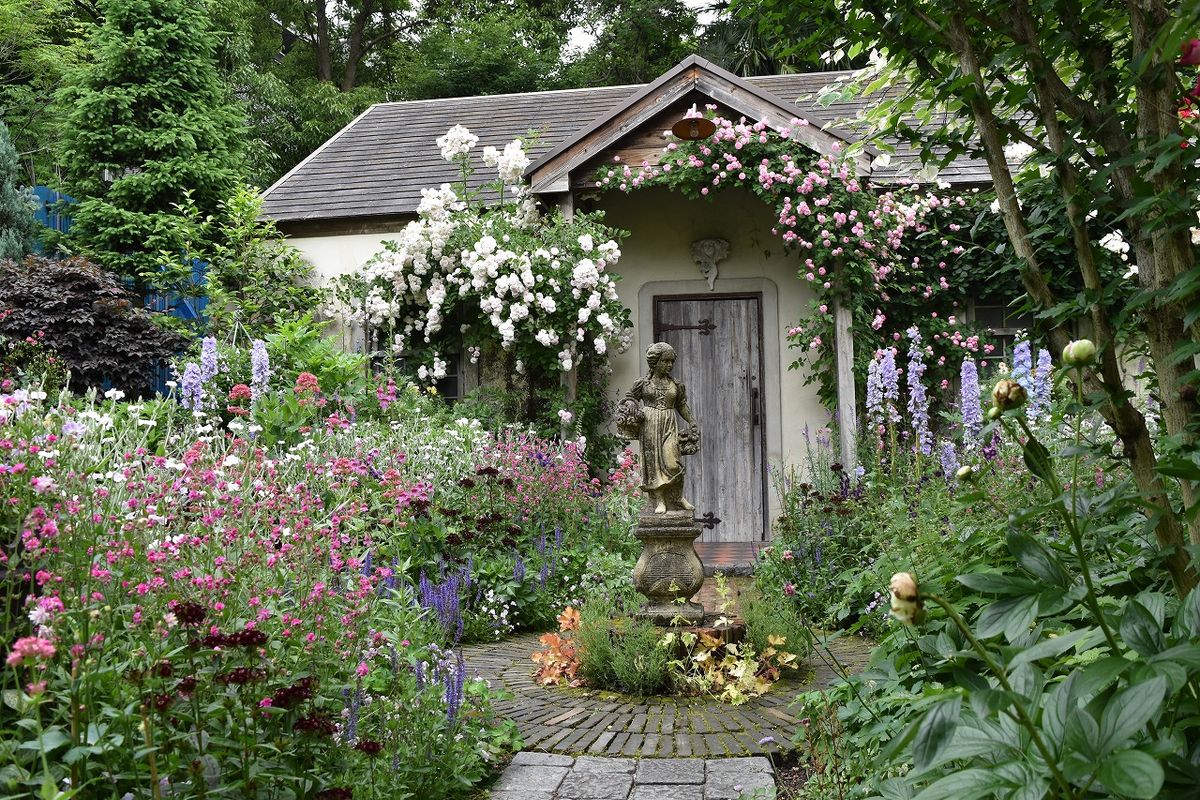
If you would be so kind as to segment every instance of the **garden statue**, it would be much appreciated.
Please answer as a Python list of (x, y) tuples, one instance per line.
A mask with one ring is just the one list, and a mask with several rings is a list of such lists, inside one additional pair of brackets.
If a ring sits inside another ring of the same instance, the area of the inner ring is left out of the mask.
[[(687, 403), (685, 386), (670, 375), (677, 355), (668, 343), (656, 342), (647, 349), (648, 374), (637, 381), (619, 405), (616, 419), (618, 432), (641, 443), (643, 484), (648, 502), (640, 517), (635, 536), (643, 542), (643, 550), (633, 571), (634, 587), (649, 599), (638, 615), (664, 625), (680, 618), (697, 625), (704, 617), (703, 605), (689, 600), (703, 586), (704, 570), (692, 543), (702, 532), (693, 517), (694, 506), (683, 497), (685, 470), (681, 457), (697, 454), (700, 446), (700, 434)], [(681, 432), (675, 414), (682, 417), (689, 426)]]
[[(699, 431), (687, 403), (685, 386), (670, 375), (676, 359), (675, 349), (665, 342), (657, 342), (647, 349), (648, 374), (636, 381), (618, 408), (617, 423), (619, 431), (629, 437), (641, 440), (643, 488), (656, 515), (671, 510), (691, 512), (695, 507), (683, 497), (685, 469), (680, 457), (697, 454), (700, 442)], [(676, 418), (677, 412), (690, 426), (681, 433)]]

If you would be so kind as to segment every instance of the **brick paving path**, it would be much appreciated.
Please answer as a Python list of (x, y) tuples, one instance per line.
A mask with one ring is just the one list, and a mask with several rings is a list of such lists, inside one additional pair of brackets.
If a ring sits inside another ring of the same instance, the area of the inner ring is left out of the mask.
[[(781, 680), (768, 693), (737, 707), (707, 698), (675, 697), (635, 698), (613, 693), (535, 685), (530, 654), (541, 647), (536, 634), (522, 634), (498, 643), (465, 646), (463, 652), (470, 674), (476, 673), (507, 689), (513, 698), (499, 702), (496, 707), (518, 725), (527, 750), (578, 755), (625, 757), (707, 757), (754, 756), (789, 748), (800, 721), (787, 708), (798, 691), (829, 686), (836, 678), (836, 672), (816, 654), (810, 658), (806, 680)], [(843, 639), (830, 643), (830, 649), (849, 672), (861, 671), (869, 656), (869, 644), (859, 639)], [(767, 736), (774, 740), (759, 744)]]
[(686, 758), (659, 758), (647, 759), (580, 757), (526, 751), (518, 754), (493, 787), (489, 796), (491, 800), (734, 800), (741, 798), (772, 800), (776, 796), (773, 772), (770, 762), (764, 757), (716, 759)]

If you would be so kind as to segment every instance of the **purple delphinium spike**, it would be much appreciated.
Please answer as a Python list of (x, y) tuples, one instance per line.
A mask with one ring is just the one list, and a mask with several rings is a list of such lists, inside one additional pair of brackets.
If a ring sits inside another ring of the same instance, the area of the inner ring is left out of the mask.
[(969, 357), (962, 361), (960, 376), (960, 407), (962, 419), (964, 445), (969, 452), (980, 445), (980, 435), (983, 424), (983, 415), (980, 400), (980, 391), (978, 371), (975, 361)]
[(251, 354), (251, 381), (250, 385), (252, 402), (257, 401), (267, 390), (269, 382), (270, 372), (269, 358), (266, 343), (256, 338), (252, 343)]
[(1014, 347), (1011, 374), (1011, 378), (1021, 385), (1025, 390), (1028, 396), (1032, 396), (1034, 388), (1033, 382), (1031, 345), (1028, 339), (1020, 339)]
[(882, 446), (882, 434), (884, 418), (883, 389), (880, 373), (880, 361), (881, 353), (877, 351), (868, 366), (866, 388), (866, 407), (870, 429), (875, 436), (878, 446)]
[(1029, 403), (1027, 409), (1028, 416), (1033, 422), (1049, 416), (1051, 400), (1053, 366), (1050, 354), (1047, 349), (1043, 348), (1038, 351), (1036, 368), (1034, 373), (1033, 390), (1029, 396)]
[(908, 409), (917, 450), (923, 455), (930, 455), (932, 451), (932, 438), (929, 427), (929, 401), (922, 378), (926, 368), (923, 362), (924, 351), (921, 346), (921, 335), (915, 325), (906, 331), (910, 341), (907, 379), (908, 393)]
[(205, 337), (202, 341), (200, 359), (200, 370), (202, 380), (206, 383), (216, 376), (219, 372), (219, 358), (216, 339), (212, 337)]
[(203, 382), (200, 366), (190, 361), (186, 366), (181, 381), (181, 402), (184, 407), (194, 412), (204, 410), (204, 391)]
[(900, 422), (900, 418), (897, 408), (899, 400), (899, 375), (896, 365), (895, 358), (896, 352), (894, 348), (885, 348), (881, 355), (879, 371), (884, 403), (888, 421), (892, 423)]
[(519, 552), (518, 554), (517, 552), (514, 565), (513, 574), (514, 582), (521, 585), (524, 581), (526, 573), (526, 567), (523, 559)]
[(940, 457), (940, 462), (943, 476), (947, 483), (953, 484), (956, 479), (956, 474), (959, 466), (955, 446), (953, 442), (949, 440), (945, 440), (941, 442)]

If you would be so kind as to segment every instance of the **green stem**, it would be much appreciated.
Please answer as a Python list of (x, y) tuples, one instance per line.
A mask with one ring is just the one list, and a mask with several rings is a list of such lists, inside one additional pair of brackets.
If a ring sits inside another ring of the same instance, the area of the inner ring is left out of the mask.
[[(1084, 579), (1086, 594), (1082, 601), (1092, 614), (1113, 653), (1119, 653), (1120, 649), (1114, 636), (1099, 605), (1096, 592), (1083, 542), (1083, 534), (1078, 525), (1075, 517), (1078, 465), (1079, 461), (1078, 446), (1080, 439), (1079, 418), (1074, 421), (1076, 452), (1072, 457), (1073, 467), (1073, 476), (1070, 499), (1070, 508), (1057, 500), (1065, 494), (1063, 488), (1052, 470), (1048, 471), (1047, 478), (1055, 499), (1053, 505), (1064, 524), (1073, 544), (1074, 554)], [(1023, 417), (1018, 417), (1018, 423), (1032, 442), (1039, 442)], [(1005, 421), (1005, 429), (1017, 439), (1015, 432)]]
[(1043, 740), (1037, 727), (1008, 680), (1007, 672), (982, 645), (956, 610), (941, 596), (922, 593), (921, 598), (934, 602), (944, 610), (980, 657), (997, 678), (1003, 688), (1010, 694), (1018, 721), (1028, 732), (1035, 747), (1046, 763), (1055, 781), (1061, 786), (1068, 797), (1074, 796), (1072, 786), (1059, 769), (1056, 761)]

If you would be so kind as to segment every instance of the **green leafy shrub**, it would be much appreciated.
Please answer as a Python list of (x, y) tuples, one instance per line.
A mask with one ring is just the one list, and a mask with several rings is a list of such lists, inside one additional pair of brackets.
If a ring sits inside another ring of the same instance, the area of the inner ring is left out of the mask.
[(618, 685), (614, 665), (612, 633), (613, 621), (617, 607), (609, 598), (595, 597), (582, 605), (579, 610), (578, 630), (576, 636), (578, 646), (579, 674), (589, 685), (603, 687)]
[(623, 691), (641, 697), (664, 693), (669, 691), (673, 683), (671, 664), (671, 651), (662, 643), (663, 631), (649, 621), (624, 618), (621, 624), (613, 628), (611, 657), (613, 675), (616, 685)]
[(22, 262), (0, 261), (0, 307), (10, 312), (0, 321), (0, 334), (19, 341), (45, 333), (39, 340), (52, 349), (71, 372), (72, 385), (78, 390), (107, 384), (136, 395), (148, 394), (153, 370), (173, 357), (187, 343), (184, 338), (155, 324), (154, 320), (115, 275), (84, 259), (72, 258), (59, 260), (30, 255)]
[(770, 648), (784, 649), (803, 660), (812, 652), (812, 635), (809, 627), (796, 608), (785, 596), (771, 594), (764, 596), (746, 598), (742, 603), (741, 612), (746, 628), (746, 640), (756, 653), (764, 653)]

